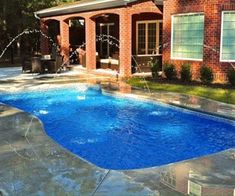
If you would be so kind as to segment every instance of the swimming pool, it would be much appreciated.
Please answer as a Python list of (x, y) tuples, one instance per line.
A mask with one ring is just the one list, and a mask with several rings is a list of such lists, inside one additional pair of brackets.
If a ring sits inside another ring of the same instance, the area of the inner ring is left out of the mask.
[(41, 119), (44, 124), (45, 130), (48, 136), (65, 148), (82, 158), (100, 167), (108, 169), (123, 170), (145, 168), (167, 164), (198, 157), (214, 153), (234, 147), (235, 147), (235, 123), (231, 121), (162, 104), (149, 102), (131, 98), (117, 97), (102, 93), (99, 86), (89, 87), (85, 85), (72, 86), (72, 87), (52, 89), (41, 91), (22, 92), (10, 94), (0, 94), (0, 102), (16, 107), (25, 111), (31, 113)]

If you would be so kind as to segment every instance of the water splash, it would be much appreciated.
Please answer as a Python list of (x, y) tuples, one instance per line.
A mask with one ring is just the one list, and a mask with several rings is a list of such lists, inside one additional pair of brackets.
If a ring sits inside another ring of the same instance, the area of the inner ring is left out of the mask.
[[(27, 29), (25, 30), (13, 38), (6, 47), (5, 47), (0, 56), (0, 60), (1, 59), (9, 47), (19, 38), (24, 35), (39, 33), (44, 37), (49, 40), (52, 44), (54, 46), (58, 47), (58, 46), (51, 37), (50, 37), (40, 30), (36, 29), (32, 30)], [(120, 40), (113, 36), (104, 34), (101, 34), (96, 36), (96, 42), (100, 41), (100, 42), (104, 43), (105, 42), (111, 46), (113, 46), (119, 49), (120, 49)], [(75, 54), (77, 56), (79, 52), (79, 49), (81, 49), (85, 48), (87, 44), (85, 43), (83, 43), (79, 46), (72, 52), (67, 61), (64, 61), (60, 67), (59, 65), (59, 67), (55, 74), (56, 74), (55, 77), (56, 77), (58, 73), (62, 71), (67, 63), (68, 65), (70, 60)], [(137, 69), (140, 72), (142, 72), (141, 68), (138, 63), (134, 55), (130, 55), (133, 60)], [(169, 44), (168, 42), (157, 47), (156, 50), (162, 49), (168, 46)], [(151, 91), (145, 77), (143, 77), (144, 82), (145, 80), (145, 85), (149, 93), (151, 93)], [(117, 71), (117, 79), (119, 74)]]
[[(119, 45), (120, 41), (116, 38), (114, 36), (102, 34), (101, 35), (97, 35), (96, 38), (96, 42), (100, 41), (101, 42), (103, 43), (106, 42), (110, 45), (119, 48)], [(62, 69), (63, 71), (64, 66), (68, 63), (69, 63), (70, 59), (75, 55), (77, 56), (79, 54), (79, 50), (81, 49), (85, 49), (85, 48), (87, 44), (88, 43), (82, 43), (81, 45), (76, 48), (76, 49), (72, 51), (67, 61), (63, 62), (63, 63), (60, 67), (56, 72), (57, 75)], [(115, 43), (116, 42), (118, 43)]]
[(58, 46), (51, 37), (48, 36), (40, 30), (36, 29), (32, 30), (27, 29), (25, 30), (13, 38), (3, 50), (1, 54), (0, 55), (0, 59), (1, 59), (10, 46), (19, 38), (24, 35), (34, 34), (36, 33), (40, 33), (40, 34), (51, 42), (53, 46)]
[[(211, 46), (204, 44), (203, 47), (206, 48), (207, 48), (214, 52), (218, 54), (220, 54), (220, 50), (212, 47), (213, 46)], [(235, 65), (233, 63), (229, 62), (228, 62), (234, 70), (235, 70)]]

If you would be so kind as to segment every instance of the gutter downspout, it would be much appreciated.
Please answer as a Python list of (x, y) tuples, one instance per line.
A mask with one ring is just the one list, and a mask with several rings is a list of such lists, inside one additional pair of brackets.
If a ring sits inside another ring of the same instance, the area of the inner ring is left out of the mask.
[(40, 18), (37, 14), (37, 12), (34, 12), (34, 17), (39, 20), (40, 20)]

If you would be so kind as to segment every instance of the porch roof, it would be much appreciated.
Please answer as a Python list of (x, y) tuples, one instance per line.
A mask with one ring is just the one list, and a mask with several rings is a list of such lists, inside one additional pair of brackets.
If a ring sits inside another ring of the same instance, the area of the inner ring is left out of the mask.
[[(126, 6), (131, 3), (138, 2), (138, 0), (82, 0), (77, 2), (76, 2), (50, 8), (41, 10), (36, 12), (35, 13), (36, 16), (41, 17), (39, 18), (46, 17), (60, 15), (76, 13), (80, 12), (96, 10), (100, 9), (104, 9), (118, 7)], [(155, 3), (160, 4), (162, 4), (162, 0), (155, 0)]]

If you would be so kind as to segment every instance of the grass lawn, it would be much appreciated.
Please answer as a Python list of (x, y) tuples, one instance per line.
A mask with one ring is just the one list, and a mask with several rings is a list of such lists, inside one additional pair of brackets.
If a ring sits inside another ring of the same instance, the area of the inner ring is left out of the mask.
[(159, 83), (146, 80), (145, 82), (143, 79), (137, 78), (132, 78), (127, 81), (127, 83), (134, 87), (138, 87), (143, 88), (146, 86), (146, 81), (147, 81), (149, 88), (154, 91), (163, 91), (180, 93), (185, 94), (198, 96), (207, 98), (222, 102), (231, 104), (235, 104), (235, 89), (227, 89), (211, 87), (202, 86), (188, 85), (177, 84)]

